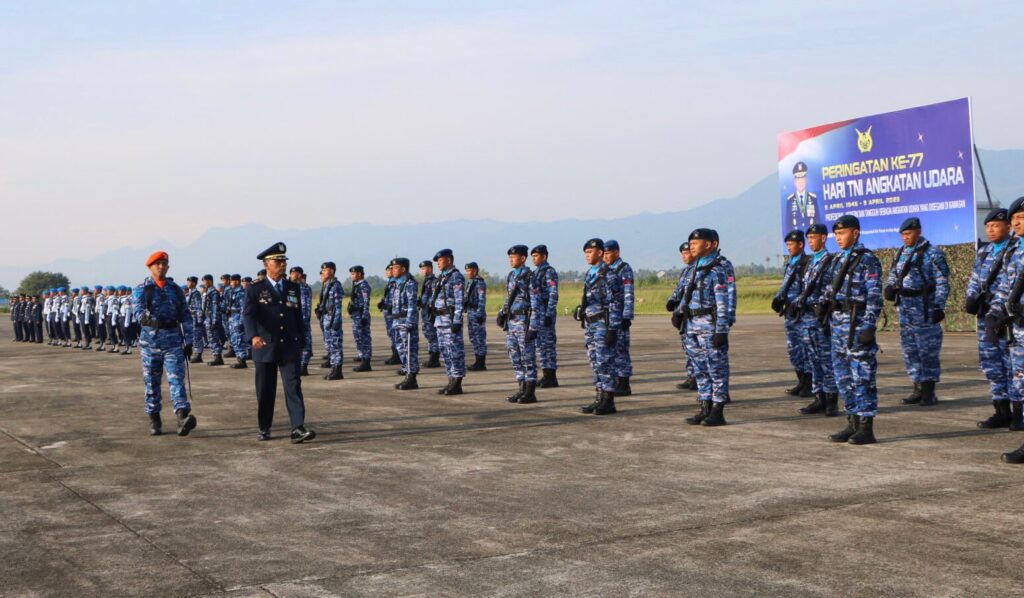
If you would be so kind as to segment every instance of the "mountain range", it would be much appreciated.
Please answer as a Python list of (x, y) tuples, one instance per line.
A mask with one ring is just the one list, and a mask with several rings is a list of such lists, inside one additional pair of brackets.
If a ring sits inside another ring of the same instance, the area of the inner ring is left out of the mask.
[[(252, 273), (261, 266), (254, 256), (275, 241), (286, 242), (291, 265), (302, 265), (314, 278), (322, 261), (334, 260), (343, 274), (351, 264), (364, 264), (369, 274), (381, 274), (387, 261), (399, 253), (415, 262), (431, 258), (438, 249), (450, 246), (455, 252), (458, 266), (472, 260), (493, 273), (507, 269), (506, 249), (513, 244), (547, 244), (553, 265), (564, 270), (582, 270), (581, 246), (588, 237), (617, 238), (627, 260), (637, 269), (666, 269), (678, 266), (678, 247), (692, 229), (701, 226), (715, 227), (721, 235), (723, 251), (735, 264), (776, 263), (782, 248), (778, 229), (777, 174), (766, 176), (735, 197), (717, 199), (687, 210), (663, 213), (644, 213), (616, 219), (591, 218), (529, 223), (509, 223), (492, 220), (458, 220), (437, 224), (409, 224), (387, 225), (353, 224), (303, 230), (281, 230), (261, 224), (211, 229), (194, 242), (182, 248), (163, 240), (144, 247), (125, 247), (85, 260), (61, 259), (29, 267), (0, 267), (0, 285), (14, 290), (23, 276), (34, 270), (62, 272), (75, 284), (124, 283), (141, 279), (146, 274), (141, 264), (150, 252), (163, 248), (173, 253), (173, 274), (181, 279), (190, 274)], [(979, 150), (993, 199), (1005, 205), (1024, 193), (1024, 150)], [(977, 176), (976, 195), (980, 213), (989, 210), (985, 193)]]

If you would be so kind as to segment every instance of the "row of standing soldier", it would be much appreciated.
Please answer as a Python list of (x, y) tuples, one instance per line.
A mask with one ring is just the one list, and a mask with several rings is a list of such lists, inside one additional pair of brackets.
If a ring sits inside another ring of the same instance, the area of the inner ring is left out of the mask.
[(15, 342), (45, 343), (52, 346), (88, 350), (93, 349), (93, 340), (97, 343), (95, 350), (129, 355), (137, 343), (138, 327), (130, 308), (130, 289), (126, 286), (107, 286), (98, 285), (94, 287), (71, 288), (61, 287), (49, 289), (37, 295), (18, 295), (11, 298), (11, 319), (14, 326)]

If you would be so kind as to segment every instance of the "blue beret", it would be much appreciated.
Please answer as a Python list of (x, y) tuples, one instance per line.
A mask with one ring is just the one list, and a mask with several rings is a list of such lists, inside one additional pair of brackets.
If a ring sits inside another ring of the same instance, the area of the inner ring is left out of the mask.
[(698, 228), (691, 232), (688, 238), (688, 241), (699, 240), (713, 241), (714, 234), (712, 230), (707, 228)]
[(115, 290), (113, 286), (112, 285), (108, 285), (103, 289), (106, 291), (113, 291)]
[(602, 239), (598, 238), (592, 238), (585, 242), (583, 249), (585, 250), (593, 248), (604, 250), (604, 243)]
[(719, 242), (719, 234), (716, 229), (708, 229), (710, 233), (711, 237), (712, 242)]
[(545, 244), (539, 244), (530, 250), (531, 255), (535, 254), (548, 255), (548, 249)]
[(1010, 206), (1008, 210), (1008, 216), (1012, 217), (1015, 213), (1024, 210), (1024, 196), (1022, 196), (1013, 201)]
[(899, 229), (900, 233), (904, 232), (908, 230), (918, 230), (922, 229), (920, 220), (916, 217), (911, 217), (904, 220)]
[(798, 230), (794, 230), (785, 235), (784, 242), (793, 241), (803, 243), (805, 240), (803, 231)]
[(401, 257), (393, 258), (389, 264), (389, 266), (399, 266), (408, 269), (410, 265), (410, 260), (407, 258)]
[(321, 264), (320, 270), (328, 269), (328, 268), (336, 271), (336, 266), (334, 262), (332, 261), (325, 261), (325, 262)]
[(289, 271), (289, 273), (296, 272), (300, 273), (300, 275), (305, 273), (302, 267), (298, 266), (293, 266)]
[(466, 264), (465, 267), (467, 270), (470, 269), (479, 270), (479, 267), (477, 263), (471, 261)]
[(243, 277), (242, 282), (247, 282), (251, 283), (253, 279), (249, 276), (245, 276), (247, 277)]
[(445, 248), (438, 251), (433, 257), (433, 261), (437, 261), (440, 257), (447, 257), (454, 258), (452, 249)]
[(419, 267), (422, 268), (432, 268), (434, 263), (430, 260), (424, 260), (419, 263)]
[(828, 231), (827, 227), (823, 224), (819, 223), (814, 223), (807, 229), (806, 233), (807, 235), (814, 234), (820, 234), (827, 235)]
[(689, 242), (687, 241), (682, 243), (679, 247), (679, 252), (688, 251), (689, 249)]
[(364, 267), (361, 265), (355, 265), (351, 267), (350, 266), (349, 271), (351, 273), (364, 273)]
[(847, 214), (839, 217), (834, 223), (832, 229), (834, 231), (842, 229), (855, 229), (860, 230), (860, 224), (859, 220), (855, 215)]
[(241, 281), (241, 277), (242, 278), (240, 274), (234, 274), (230, 277), (232, 281)]
[(198, 283), (198, 278), (195, 276), (190, 276), (186, 278), (186, 281), (191, 282)]
[(103, 290), (103, 286), (101, 285), (95, 285), (94, 288), (95, 290), (99, 291)]
[(507, 250), (507, 255), (515, 255), (524, 257), (528, 255), (529, 248), (525, 245), (514, 245)]
[(77, 288), (72, 288), (71, 291), (73, 293), (78, 293), (79, 291), (79, 289)]
[(1009, 214), (1007, 210), (1003, 208), (997, 208), (990, 211), (984, 220), (984, 224), (988, 224), (990, 222), (1009, 222)]
[(213, 278), (212, 274), (204, 274), (203, 279), (204, 280), (213, 280)]
[(605, 249), (611, 251), (616, 251), (620, 249), (617, 240), (605, 240)]

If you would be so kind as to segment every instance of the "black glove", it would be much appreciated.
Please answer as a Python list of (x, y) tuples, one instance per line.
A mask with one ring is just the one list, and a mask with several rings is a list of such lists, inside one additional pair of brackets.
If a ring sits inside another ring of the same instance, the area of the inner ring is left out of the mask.
[(895, 301), (897, 295), (896, 288), (890, 285), (885, 287), (883, 291), (884, 298), (889, 301)]
[(674, 311), (678, 306), (680, 302), (678, 299), (669, 299), (666, 304), (666, 311)]
[(728, 333), (714, 333), (712, 340), (712, 344), (714, 348), (728, 348)]
[(545, 328), (549, 328), (553, 326), (553, 318), (550, 316), (546, 316), (543, 320), (543, 325)]
[(485, 323), (487, 317), (483, 314), (479, 314), (476, 318), (477, 323), (481, 325)]
[(800, 314), (802, 310), (802, 304), (797, 301), (793, 301), (787, 308), (787, 315), (792, 319), (796, 319)]
[(451, 330), (452, 334), (461, 334), (462, 330), (462, 323), (460, 322), (458, 323), (453, 323), (451, 327)]
[(507, 322), (507, 317), (504, 312), (499, 312), (495, 319), (496, 325), (500, 328), (504, 328)]
[(990, 343), (995, 344), (999, 342), (1002, 331), (1007, 319), (1003, 314), (990, 313), (985, 319), (984, 324), (987, 337)]
[(538, 335), (537, 331), (534, 329), (529, 329), (526, 334), (525, 338), (526, 342), (534, 342)]
[(935, 309), (932, 316), (932, 322), (936, 324), (942, 322), (945, 318), (945, 314), (944, 310), (940, 309)]
[(604, 345), (606, 347), (613, 347), (617, 343), (618, 337), (618, 332), (615, 330), (609, 329), (606, 334)]
[(340, 317), (335, 319), (332, 323), (331, 329), (336, 332), (337, 332), (341, 331), (342, 325), (342, 321)]
[(674, 311), (671, 316), (671, 322), (673, 327), (678, 330), (680, 329), (683, 323), (683, 316), (678, 312)]
[(781, 314), (785, 304), (785, 300), (779, 296), (773, 298), (771, 305), (771, 309), (778, 314)]
[(964, 311), (972, 315), (978, 315), (980, 306), (978, 298), (968, 296), (965, 303)]
[(191, 359), (193, 352), (193, 345), (190, 343), (184, 345), (183, 350), (184, 355), (186, 359)]
[(625, 330), (629, 330), (631, 326), (631, 320), (625, 319), (624, 319), (621, 324), (621, 329), (625, 331)]
[(875, 342), (876, 335), (876, 331), (875, 327), (868, 327), (861, 331), (858, 337), (860, 344), (865, 345), (870, 345)]

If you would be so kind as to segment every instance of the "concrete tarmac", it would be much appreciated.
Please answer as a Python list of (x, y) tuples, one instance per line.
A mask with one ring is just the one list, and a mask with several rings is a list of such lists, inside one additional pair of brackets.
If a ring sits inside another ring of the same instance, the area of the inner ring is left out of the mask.
[[(974, 334), (946, 334), (939, 405), (929, 408), (899, 406), (909, 389), (895, 333), (881, 333), (879, 444), (865, 447), (831, 444), (825, 436), (843, 427), (843, 419), (797, 414), (806, 401), (783, 394), (795, 381), (787, 361), (781, 320), (773, 317), (742, 317), (731, 335), (732, 399), (725, 428), (690, 427), (682, 421), (695, 410), (695, 393), (674, 389), (684, 374), (679, 338), (664, 318), (641, 318), (633, 328), (634, 395), (617, 401), (619, 414), (602, 418), (577, 413), (594, 396), (579, 327), (567, 317), (559, 321), (562, 388), (538, 391), (540, 402), (522, 407), (504, 402), (515, 386), (500, 330), (489, 324), (489, 371), (469, 374), (462, 397), (436, 395), (445, 382), (444, 370), (422, 370), (419, 391), (394, 391), (397, 367), (380, 364), (387, 355), (382, 320), (372, 323), (377, 352), (371, 373), (351, 373), (354, 342), (345, 322), (345, 380), (328, 382), (319, 368), (303, 380), (309, 424), (320, 436), (308, 445), (290, 445), (283, 396), (279, 397), (274, 441), (257, 443), (253, 371), (191, 366), (197, 429), (188, 437), (149, 437), (139, 357), (12, 343), (10, 324), (0, 325), (0, 594), (14, 596), (678, 596), (868, 596), (1020, 596), (1024, 575), (1020, 562), (1024, 468), (1000, 463), (999, 455), (1024, 443), (1024, 433), (979, 430), (974, 423), (991, 413), (987, 384), (979, 370)], [(165, 401), (165, 428), (173, 428), (173, 413)], [(316, 336), (314, 367), (324, 352)]]

